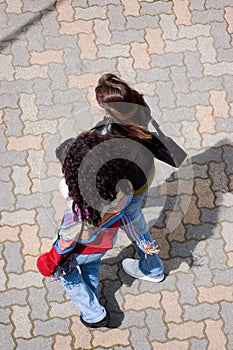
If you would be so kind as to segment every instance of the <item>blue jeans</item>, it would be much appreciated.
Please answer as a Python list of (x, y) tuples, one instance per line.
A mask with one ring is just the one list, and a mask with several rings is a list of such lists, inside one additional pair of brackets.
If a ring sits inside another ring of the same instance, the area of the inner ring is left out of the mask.
[[(71, 270), (66, 272), (66, 274), (61, 278), (61, 282), (67, 293), (71, 299), (79, 309), (81, 317), (85, 321), (89, 323), (93, 323), (101, 321), (106, 315), (106, 311), (104, 307), (100, 304), (99, 299), (98, 293), (99, 281), (100, 267), (101, 259), (105, 252), (101, 253), (91, 254), (72, 254), (72, 266)], [(79, 268), (78, 270), (77, 265)]]
[[(146, 197), (148, 192), (147, 191), (140, 195), (133, 197), (129, 205), (125, 208), (125, 213), (129, 218), (133, 225), (142, 236), (148, 241), (152, 242), (153, 240), (148, 229), (146, 221), (142, 212), (141, 205), (142, 200)], [(163, 264), (161, 260), (157, 254), (147, 255), (145, 258), (145, 254), (135, 243), (135, 248), (140, 258), (139, 265), (140, 270), (146, 275), (153, 278), (159, 278), (163, 276), (164, 271)]]

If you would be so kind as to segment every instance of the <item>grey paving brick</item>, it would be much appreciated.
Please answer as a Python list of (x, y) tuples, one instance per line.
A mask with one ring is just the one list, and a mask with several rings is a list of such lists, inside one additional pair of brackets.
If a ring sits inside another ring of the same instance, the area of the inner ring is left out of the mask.
[(2, 81), (1, 84), (1, 90), (3, 93), (10, 94), (30, 93), (33, 91), (33, 81), (29, 80), (18, 79), (12, 82), (8, 81)]
[(228, 75), (224, 76), (224, 86), (227, 92), (227, 100), (231, 102), (232, 100), (233, 102), (233, 77), (231, 75)]
[(26, 165), (25, 156), (26, 158), (26, 152), (11, 151), (4, 154), (0, 154), (0, 160), (1, 164), (2, 164), (7, 167), (7, 166), (20, 165)]
[(171, 255), (172, 257), (176, 256), (183, 257), (189, 257), (191, 256), (194, 249), (198, 242), (199, 241), (194, 240), (190, 240), (186, 242), (171, 242)]
[(151, 348), (150, 344), (147, 338), (148, 330), (145, 328), (132, 328), (131, 331), (130, 339), (130, 343), (132, 344), (133, 349), (138, 350), (146, 350)]
[(173, 291), (177, 289), (176, 284), (176, 278), (174, 275), (170, 275), (166, 277), (166, 279), (161, 283), (153, 283), (144, 281), (140, 283), (139, 290), (140, 293), (147, 292), (155, 293), (160, 291), (165, 290)]
[(0, 338), (2, 346), (4, 343), (4, 348), (9, 350), (15, 348), (15, 342), (12, 337), (13, 325), (4, 325), (0, 324)]
[(191, 345), (190, 350), (206, 350), (208, 345), (207, 346), (208, 342), (207, 339), (201, 339), (194, 338), (190, 339), (190, 341)]
[(231, 62), (232, 60), (233, 53), (233, 49), (231, 47), (230, 49), (220, 48), (218, 51), (218, 57), (220, 61), (227, 61)]
[(6, 3), (1, 3), (0, 6), (0, 15), (1, 27), (3, 28), (7, 27), (7, 15), (5, 9), (6, 11)]
[(172, 67), (172, 69), (176, 69), (177, 67), (175, 66), (179, 66), (179, 67), (183, 66), (183, 54), (181, 53), (175, 53), (169, 52), (171, 53), (166, 53), (162, 55), (159, 55), (155, 54), (151, 55), (151, 66), (161, 68)]
[(220, 77), (215, 78), (210, 76), (206, 77), (204, 77), (199, 79), (195, 78), (193, 78), (189, 79), (190, 86), (190, 90), (193, 91), (201, 91), (218, 90), (222, 90), (223, 88), (223, 79)]
[(52, 10), (54, 9), (52, 0), (50, 1), (43, 0), (38, 3), (34, 4), (30, 3), (32, 2), (28, 0), (25, 0), (23, 4), (23, 10), (26, 12), (38, 12), (48, 8), (48, 10)]
[(211, 178), (213, 183), (212, 188), (215, 191), (228, 192), (228, 183), (229, 181), (225, 173), (225, 169), (226, 167), (224, 163), (219, 163), (211, 162), (209, 165), (209, 174)]
[(198, 105), (208, 105), (209, 103), (209, 93), (207, 92), (203, 92), (195, 91), (190, 93), (189, 94), (187, 90), (186, 93), (178, 93), (177, 96), (177, 105), (180, 106), (190, 107)]
[(208, 223), (203, 223), (200, 225), (186, 225), (186, 237), (188, 240), (191, 239), (195, 239), (198, 241), (206, 239), (212, 237), (216, 238), (220, 238), (220, 226), (217, 226), (217, 229), (216, 226), (216, 225)]
[[(71, 118), (72, 116), (71, 112), (72, 108), (71, 104), (65, 102), (67, 101), (64, 98), (63, 102), (61, 99), (59, 104), (57, 101), (57, 103), (50, 106), (47, 106), (41, 105), (39, 109), (39, 113), (38, 117), (41, 119), (43, 118), (51, 120), (57, 120), (58, 118), (63, 116), (67, 118)], [(67, 92), (60, 92), (60, 97), (61, 95), (65, 96), (69, 96), (69, 93)]]
[(32, 310), (30, 316), (34, 321), (34, 319), (47, 320), (48, 318), (48, 311), (49, 307), (47, 303), (45, 298), (46, 290), (41, 288), (29, 288), (29, 296), (28, 300), (30, 305), (32, 305)]
[(38, 78), (34, 80), (34, 86), (33, 88), (36, 95), (36, 104), (39, 105), (52, 105), (53, 103), (53, 99), (52, 101), (53, 96), (50, 85), (50, 80), (48, 79), (42, 79)]
[(205, 25), (199, 24), (195, 24), (197, 25), (187, 26), (179, 26), (179, 35), (178, 33), (179, 38), (190, 38), (188, 39), (196, 38), (200, 36), (206, 36), (206, 37), (210, 36), (210, 33), (211, 27), (209, 24)]
[(190, 10), (205, 10), (205, 0), (190, 0)]
[(216, 0), (208, 0), (205, 5), (207, 9), (211, 9), (212, 8), (217, 9), (221, 9), (227, 6), (232, 6), (232, 4), (231, 0), (223, 0), (220, 2)]
[(49, 209), (39, 208), (37, 210), (38, 214), (37, 217), (37, 221), (39, 225), (40, 229), (39, 236), (41, 237), (54, 238), (56, 230), (55, 224), (54, 223), (52, 219), (53, 217), (53, 210)]
[(171, 76), (170, 74), (173, 84), (173, 88), (174, 92), (178, 92), (187, 93), (189, 90), (189, 81), (187, 78), (186, 71), (185, 67), (172, 67), (171, 70)]
[(200, 209), (201, 213), (201, 221), (207, 223), (217, 223), (219, 218), (218, 219), (219, 209), (217, 208), (211, 209), (203, 208), (202, 208)]
[(124, 318), (122, 322), (121, 328), (139, 327), (139, 329), (142, 325), (142, 320), (144, 320), (146, 314), (144, 310), (142, 311), (128, 310), (123, 313), (125, 313)]
[(156, 340), (158, 341), (162, 341), (162, 342), (166, 340), (167, 328), (167, 327), (163, 319), (163, 311), (161, 310), (157, 310), (149, 309), (147, 310), (146, 311), (146, 318), (145, 320), (150, 332), (149, 333), (149, 340), (152, 341)]
[[(233, 153), (233, 147), (231, 146), (226, 146), (224, 147), (223, 148), (223, 157), (225, 161), (226, 165), (226, 174), (228, 175), (233, 174), (233, 165), (232, 161)], [(225, 179), (226, 181), (226, 178)]]
[(205, 164), (204, 165), (212, 161), (215, 162), (221, 162), (222, 160), (222, 152), (221, 148), (210, 148), (196, 155), (191, 158), (193, 163), (201, 164)]
[(163, 13), (168, 14), (172, 14), (172, 4), (169, 2), (158, 1), (158, 2), (149, 3), (145, 2), (142, 2), (141, 5), (141, 13), (142, 15), (146, 14), (151, 15), (155, 15)]
[(201, 165), (194, 163), (192, 164), (192, 168), (194, 176), (194, 177), (203, 178), (208, 178), (208, 173), (207, 175), (208, 167), (206, 164)]
[(64, 296), (64, 288), (60, 285), (62, 284), (54, 282), (47, 286), (47, 297), (48, 303), (55, 301), (60, 303), (65, 301)]
[(42, 33), (43, 36), (46, 37), (50, 36), (55, 37), (58, 35), (59, 31), (59, 24), (57, 20), (57, 12), (55, 11), (46, 11), (42, 17), (40, 22), (41, 22), (43, 28)]
[(214, 240), (208, 241), (207, 246), (207, 252), (210, 258), (210, 260), (209, 265), (211, 269), (226, 269), (226, 265), (227, 259), (226, 255), (223, 250), (225, 242), (221, 239), (217, 239), (219, 240)]
[(185, 120), (194, 121), (195, 119), (195, 108), (181, 107), (175, 109), (169, 110), (171, 109), (164, 109), (163, 111), (165, 118), (163, 119), (168, 120), (171, 122), (179, 122)]
[(36, 25), (32, 26), (29, 26), (25, 35), (28, 41), (28, 50), (31, 51), (35, 50), (36, 51), (43, 51), (44, 47), (45, 39), (42, 34), (42, 29), (40, 25)]
[(197, 304), (197, 289), (195, 288), (193, 275), (191, 274), (178, 273), (177, 278), (177, 284), (180, 294), (180, 303), (183, 304), (193, 304), (193, 305)]
[(0, 308), (0, 323), (9, 324), (10, 315), (11, 313), (11, 309), (9, 308)]
[(12, 47), (12, 52), (14, 57), (12, 63), (14, 64), (12, 65), (28, 66), (29, 64), (30, 55), (26, 46), (28, 44), (24, 41), (20, 40), (17, 40), (13, 42)]
[(216, 118), (216, 131), (219, 132), (224, 131), (228, 132), (232, 132), (233, 130), (233, 119), (231, 118), (228, 119), (224, 118)]
[(229, 349), (233, 348), (233, 333), (231, 332), (228, 333), (226, 338), (228, 339), (228, 344), (227, 342), (228, 349)]
[(27, 290), (23, 289), (22, 290), (14, 289), (10, 289), (5, 292), (1, 292), (1, 302), (4, 307), (10, 307), (13, 305), (27, 305)]
[(70, 334), (69, 327), (70, 323), (68, 319), (52, 318), (52, 319), (45, 321), (37, 320), (33, 321), (35, 326), (33, 332), (35, 336), (42, 335), (46, 337), (46, 336), (50, 336), (57, 333), (66, 335)]
[(175, 40), (177, 39), (178, 29), (175, 23), (176, 16), (169, 14), (170, 15), (162, 14), (161, 14), (159, 23), (162, 30), (162, 36), (164, 40), (170, 39), (171, 40)]
[(67, 82), (68, 80), (66, 75), (65, 74), (65, 66), (60, 64), (57, 64), (53, 63), (55, 64), (50, 64), (49, 70), (49, 74), (51, 82), (51, 89), (54, 90), (66, 90), (67, 88)]
[(80, 51), (78, 47), (74, 48), (69, 48), (65, 49), (64, 55), (63, 58), (66, 66), (65, 69), (65, 73), (68, 74), (80, 74), (82, 71), (82, 64), (79, 57), (80, 57)]
[[(48, 36), (45, 38), (45, 42), (44, 47), (45, 49), (64, 50), (65, 52), (70, 48), (72, 48), (76, 50), (77, 53), (79, 51), (78, 44), (78, 36), (74, 35), (62, 35), (62, 36), (55, 37), (57, 36)], [(79, 56), (76, 56), (75, 62), (77, 63)]]
[(233, 307), (233, 303), (228, 302), (224, 301), (220, 303), (221, 307), (221, 314), (225, 323), (224, 327), (224, 331), (227, 333), (232, 333), (232, 321)]
[[(110, 2), (111, 5), (121, 5), (121, 1), (119, 0), (112, 0), (109, 2), (109, 0), (88, 0), (89, 6), (104, 6), (109, 5)], [(77, 0), (78, 4), (79, 6), (79, 0)]]
[(94, 61), (88, 60), (83, 61), (82, 65), (84, 70), (90, 73), (103, 73), (103, 66), (105, 69), (105, 71), (110, 72), (114, 72), (116, 69), (116, 60), (114, 59), (108, 60), (110, 59), (101, 58), (103, 59), (98, 59), (98, 61)]
[(42, 285), (42, 276), (36, 272), (32, 271), (28, 271), (22, 274), (10, 273), (8, 274), (9, 280), (8, 284), (9, 288), (14, 288), (25, 289), (29, 287), (30, 286), (41, 287)]
[(147, 27), (158, 28), (159, 24), (159, 16), (145, 15), (141, 16), (140, 15), (140, 20), (138, 20), (138, 17), (129, 16), (127, 17), (126, 28), (132, 29), (130, 28), (137, 29), (143, 29)]
[(200, 54), (197, 52), (186, 51), (184, 61), (187, 68), (187, 74), (188, 78), (202, 78), (203, 76), (203, 67), (200, 61)]
[(109, 29), (110, 22), (108, 21), (110, 20), (95, 20), (94, 23), (94, 31), (96, 36), (96, 40), (95, 41), (97, 46), (100, 47), (98, 46), (102, 44), (105, 45), (111, 45), (111, 33)]
[(19, 194), (17, 197), (17, 201), (15, 206), (17, 210), (18, 209), (24, 208), (29, 210), (32, 209), (36, 209), (39, 207), (43, 207), (48, 208), (51, 206), (51, 202), (52, 194), (50, 193), (35, 193), (33, 194), (27, 195), (23, 195)]
[(192, 20), (193, 24), (199, 23), (204, 24), (213, 23), (211, 22), (219, 21), (223, 21), (224, 11), (222, 10), (209, 9), (211, 10), (199, 11), (193, 10), (192, 13)]
[(211, 31), (214, 38), (215, 47), (220, 48), (226, 48), (226, 49), (231, 47), (230, 42), (231, 42), (231, 38), (227, 31), (227, 24), (226, 22), (222, 23), (217, 22), (213, 22), (211, 25)]
[(183, 307), (184, 311), (184, 315), (183, 316), (185, 321), (192, 320), (197, 322), (202, 320), (209, 319), (215, 319), (215, 320), (219, 319), (219, 305), (217, 304), (210, 304), (204, 303), (197, 305), (193, 306), (189, 305), (184, 305)]
[(145, 81), (151, 83), (149, 82), (160, 81), (168, 81), (169, 79), (169, 69), (167, 68), (152, 68), (154, 69), (146, 70), (138, 70), (138, 82), (143, 82)]
[(42, 336), (43, 337), (34, 337), (30, 339), (23, 339), (21, 338), (17, 339), (17, 349), (20, 350), (30, 349), (31, 350), (36, 349), (51, 350), (53, 345), (53, 339), (51, 338), (46, 338)]
[(3, 168), (2, 166), (0, 174), (0, 181), (7, 182), (11, 180), (11, 173), (12, 169), (9, 167)]
[(112, 34), (116, 31), (121, 31), (125, 29), (126, 19), (124, 15), (123, 14), (123, 9), (121, 6), (109, 5), (107, 15), (110, 21), (110, 23), (109, 27), (112, 33)]
[(7, 140), (5, 134), (6, 129), (5, 125), (0, 125), (0, 139), (1, 137), (0, 152), (2, 153), (6, 151)]
[(115, 44), (117, 43), (122, 44), (128, 44), (135, 41), (136, 42), (143, 43), (144, 41), (144, 31), (142, 30), (129, 29), (126, 31), (117, 31), (115, 30), (112, 34), (112, 43)]
[(23, 259), (21, 254), (21, 250), (22, 246), (20, 242), (6, 242), (5, 245), (5, 249), (4, 254), (7, 262), (6, 267), (7, 274), (12, 272), (16, 273), (20, 273), (23, 272)]
[[(63, 103), (64, 105), (63, 109), (68, 105), (71, 103), (76, 102), (81, 102), (85, 103), (86, 101), (86, 91), (83, 89), (70, 89), (66, 91), (55, 90), (53, 93), (54, 95), (54, 101), (56, 104)], [(67, 117), (67, 115), (63, 114), (63, 115)]]
[(14, 109), (18, 107), (18, 103), (19, 97), (17, 95), (3, 94), (1, 96), (0, 104), (0, 108), (10, 108)]
[(214, 39), (211, 37), (199, 37), (197, 47), (201, 55), (200, 61), (203, 63), (207, 62), (209, 63), (213, 63), (217, 62), (217, 51), (215, 47), (214, 46)]
[(172, 84), (169, 82), (157, 82), (157, 86), (156, 90), (159, 98), (159, 104), (160, 108), (165, 108), (163, 107), (170, 108), (174, 108), (175, 106), (175, 96), (172, 90)]
[[(80, 7), (87, 8), (89, 5), (88, 6), (88, 0), (73, 0), (72, 4), (73, 8), (80, 6)], [(99, 4), (101, 5), (99, 6), (103, 6), (103, 4)], [(98, 4), (94, 4), (92, 5), (97, 5)], [(91, 2), (93, 1), (91, 0)], [(101, 1), (99, 2), (101, 3)], [(91, 5), (93, 4), (91, 4), (89, 4)], [(93, 0), (94, 1), (96, 0)], [(90, 0), (89, 2), (90, 3)]]
[(217, 270), (217, 268), (214, 272), (214, 274), (213, 283), (216, 284), (226, 285), (227, 286), (232, 285), (233, 281), (233, 269), (223, 270)]
[(212, 282), (213, 274), (209, 267), (209, 258), (206, 256), (197, 257), (199, 256), (193, 256), (193, 261), (192, 270), (195, 276), (195, 286), (199, 286), (212, 287), (213, 283)]

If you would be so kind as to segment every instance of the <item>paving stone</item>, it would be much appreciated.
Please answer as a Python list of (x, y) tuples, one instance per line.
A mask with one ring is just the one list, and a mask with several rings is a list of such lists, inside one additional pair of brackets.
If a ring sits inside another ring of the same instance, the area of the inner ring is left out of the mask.
[(191, 344), (190, 350), (197, 350), (195, 349), (202, 350), (206, 350), (207, 348), (207, 339), (199, 339), (193, 338), (190, 340)]
[(94, 23), (94, 29), (96, 37), (96, 45), (111, 45), (111, 33), (109, 29), (110, 21), (108, 20), (95, 20)]
[(147, 338), (148, 330), (145, 328), (132, 328), (131, 331), (130, 339), (131, 347), (132, 345), (135, 350), (145, 350), (150, 348), (150, 343)]
[(170, 323), (168, 333), (169, 338), (174, 338), (182, 340), (183, 339), (187, 339), (191, 336), (195, 335), (196, 338), (200, 338), (200, 339), (204, 337), (204, 333), (203, 332), (204, 328), (204, 324), (203, 322), (199, 322), (189, 321), (182, 324), (180, 324)]
[(8, 324), (9, 325), (4, 325), (0, 324), (0, 335), (1, 343), (4, 344), (5, 349), (13, 349), (15, 346), (15, 342), (13, 338), (12, 337), (12, 332), (13, 326)]
[(1, 95), (0, 108), (9, 108), (16, 109), (17, 107), (19, 97), (17, 95), (13, 95), (3, 94)]
[(23, 210), (18, 210), (14, 212), (8, 212), (2, 211), (2, 219), (1, 221), (2, 225), (8, 225), (9, 223), (13, 226), (16, 226), (23, 223), (33, 224), (34, 222), (35, 211), (33, 210), (27, 210), (21, 209)]
[[(69, 35), (63, 35), (60, 37), (47, 37), (44, 45), (44, 49), (48, 49), (59, 50), (57, 49), (64, 50), (65, 52), (70, 48), (72, 48), (76, 50), (76, 51), (80, 51), (79, 50), (77, 46), (78, 40), (78, 36), (74, 35), (73, 36)], [(79, 58), (79, 56), (77, 56), (75, 60), (76, 63), (76, 65)], [(64, 61), (65, 61), (65, 57), (63, 56)]]
[(36, 104), (39, 105), (52, 105), (53, 103), (53, 95), (51, 91), (50, 85), (50, 81), (47, 79), (41, 79), (37, 78), (39, 79), (35, 79), (34, 84), (34, 89), (36, 96)]
[(53, 302), (64, 302), (64, 288), (60, 285), (62, 284), (56, 283), (51, 283), (47, 288), (47, 297), (48, 303)]
[(6, 286), (7, 279), (7, 275), (4, 268), (5, 262), (4, 263), (3, 258), (0, 262), (0, 269), (1, 267), (0, 274), (0, 291), (5, 291), (7, 289)]
[(214, 22), (211, 26), (211, 31), (214, 38), (215, 46), (218, 48), (230, 48), (230, 42), (231, 38), (227, 32), (226, 27), (227, 29), (227, 24), (225, 23)]
[(75, 19), (81, 19), (85, 20), (94, 19), (106, 19), (106, 6), (93, 6), (86, 9), (87, 8), (75, 8)]
[(179, 26), (179, 30), (178, 37), (181, 38), (187, 38), (191, 39), (196, 38), (201, 36), (205, 37), (209, 37), (210, 35), (211, 26), (208, 24), (202, 25), (204, 24), (196, 24), (191, 26), (181, 25)]
[(216, 78), (209, 76), (210, 77), (199, 78), (201, 79), (193, 78), (189, 79), (190, 86), (190, 90), (193, 91), (208, 91), (213, 89), (218, 90), (222, 90), (223, 84), (223, 80), (221, 77), (217, 78)]
[(233, 269), (229, 269), (225, 271), (224, 272), (223, 274), (223, 270), (215, 270), (213, 281), (216, 284), (229, 285), (231, 285), (233, 282)]
[(224, 118), (228, 118), (229, 114), (229, 105), (226, 100), (226, 92), (224, 91), (217, 91), (211, 90), (210, 93), (210, 102), (211, 104), (214, 108), (213, 115), (216, 117)]
[(144, 43), (144, 31), (142, 30), (128, 29), (127, 32), (127, 36), (125, 31), (114, 31), (112, 35), (112, 43), (115, 44), (121, 44), (125, 45), (126, 44), (130, 44), (131, 42)]
[(22, 267), (23, 263), (23, 260), (21, 254), (21, 249), (22, 247), (20, 242), (6, 242), (5, 245), (5, 249), (4, 254), (7, 262), (6, 267), (6, 272), (9, 273), (22, 273), (23, 271)]
[(16, 79), (30, 80), (36, 78), (47, 78), (48, 76), (48, 68), (47, 66), (33, 65), (34, 66), (27, 67), (17, 66), (15, 75)]
[(156, 310), (150, 309), (146, 311), (146, 316), (145, 320), (149, 330), (149, 335), (148, 337), (150, 342), (155, 340), (164, 342), (167, 338), (167, 326), (163, 319), (163, 311), (161, 310)]
[(199, 241), (210, 238), (210, 237), (219, 238), (220, 238), (220, 232), (221, 228), (218, 224), (217, 226), (213, 224), (209, 223), (201, 223), (201, 225), (186, 225), (186, 237), (188, 240), (193, 239), (197, 239), (195, 240)]
[(188, 50), (185, 51), (184, 61), (187, 68), (187, 77), (190, 78), (202, 78), (203, 76), (203, 67), (200, 61), (200, 56), (198, 52), (197, 53), (195, 48), (194, 52), (192, 52)]
[(147, 14), (151, 15), (155, 15), (163, 13), (168, 14), (172, 14), (172, 7), (171, 3), (167, 2), (160, 1), (156, 3), (155, 2), (151, 3), (142, 2), (141, 7), (141, 11), (140, 11), (142, 15)]
[(12, 183), (2, 182), (0, 184), (0, 190), (2, 194), (0, 200), (0, 206), (1, 210), (12, 210), (14, 206), (15, 202), (15, 200), (14, 196), (12, 192), (13, 188), (13, 184)]
[(154, 69), (146, 70), (138, 70), (138, 81), (141, 82), (145, 81), (149, 82), (160, 81), (168, 81), (169, 77), (169, 72), (168, 68), (163, 68), (165, 69), (159, 68), (152, 68)]
[(65, 66), (64, 66), (60, 64), (52, 63), (49, 68), (49, 75), (51, 82), (51, 89), (54, 90), (60, 89), (61, 90), (66, 90), (67, 86), (67, 82), (68, 80), (65, 74)]
[(232, 332), (232, 326), (231, 328), (232, 321), (232, 317), (231, 317), (233, 310), (233, 305), (232, 301), (231, 303), (226, 301), (222, 301), (220, 305), (221, 305), (221, 314), (223, 318), (225, 324), (224, 325), (224, 330), (227, 334), (228, 333)]
[(14, 193), (17, 194), (23, 194), (25, 195), (30, 194), (31, 181), (30, 180), (28, 175), (29, 171), (29, 168), (25, 166), (24, 167), (18, 166), (13, 166), (13, 171), (12, 178), (14, 182)]
[(14, 57), (12, 62), (14, 66), (18, 65), (19, 66), (25, 66), (25, 67), (29, 65), (29, 60), (30, 56), (28, 50), (26, 46), (26, 42), (25, 44), (24, 41), (20, 40), (15, 40), (12, 46), (12, 52)]
[(52, 348), (53, 340), (52, 338), (46, 338), (43, 336), (41, 337), (34, 337), (30, 339), (23, 339), (21, 338), (17, 339), (17, 349), (21, 350), (30, 349), (40, 349), (49, 350)]
[(110, 23), (109, 27), (112, 33), (112, 34), (116, 31), (121, 30), (121, 31), (125, 29), (126, 19), (124, 15), (123, 16), (123, 11), (122, 7), (119, 6), (109, 5), (107, 14), (110, 21)]
[[(158, 16), (146, 15), (142, 15), (144, 16), (140, 16), (140, 20), (139, 22), (138, 17), (132, 16), (127, 16), (126, 20), (127, 20), (126, 24), (126, 28), (132, 29), (131, 28), (140, 30), (141, 29), (149, 29), (146, 27), (157, 28), (158, 28), (159, 21), (159, 17)], [(116, 29), (118, 29), (117, 27)]]
[(1, 84), (1, 91), (6, 93), (7, 94), (19, 94), (24, 92), (25, 93), (30, 93), (32, 92), (33, 82), (20, 79), (19, 80), (13, 81), (2, 81)]
[[(174, 54), (176, 53), (169, 52), (171, 53), (166, 53), (161, 56), (160, 54), (155, 54), (151, 55), (151, 66), (161, 68), (172, 67), (171, 69), (172, 73), (180, 70), (179, 69), (179, 68), (175, 66), (183, 67), (183, 57), (182, 53)], [(177, 77), (176, 75), (173, 77)], [(175, 83), (175, 78), (174, 81)], [(184, 83), (185, 85), (185, 80)]]
[(186, 75), (186, 71), (185, 67), (172, 67), (171, 70), (171, 77), (173, 84), (173, 88), (174, 92), (179, 92), (184, 93), (188, 91), (189, 91), (189, 80), (188, 80)]
[[(24, 289), (21, 290), (17, 289), (12, 289), (5, 291), (1, 292), (1, 301), (3, 306), (4, 304), (4, 307), (10, 307), (13, 305), (11, 304), (23, 305), (27, 305), (27, 291)], [(13, 300), (14, 302), (14, 303), (12, 302)], [(18, 286), (17, 287), (18, 289)]]
[(207, 24), (213, 22), (219, 22), (223, 21), (223, 16), (224, 14), (222, 8), (221, 10), (209, 9), (210, 10), (201, 11), (193, 10), (192, 13), (192, 23), (195, 24)]
[(22, 274), (9, 273), (9, 288), (16, 288), (23, 289), (27, 288), (31, 286), (40, 287), (42, 286), (42, 277), (38, 273), (31, 271), (29, 271)]
[(42, 28), (43, 26), (42, 34), (44, 37), (47, 36), (57, 36), (59, 29), (59, 25), (57, 22), (57, 13), (54, 11), (48, 11), (44, 13), (44, 17), (43, 15), (41, 19)]
[(228, 6), (232, 6), (232, 4), (230, 0), (223, 0), (221, 3), (221, 4), (216, 0), (208, 0), (208, 2), (206, 4), (206, 8), (209, 9), (213, 8), (216, 9), (222, 9), (224, 7)]
[(218, 348), (222, 346), (223, 346), (223, 349), (226, 345), (226, 338), (224, 333), (223, 332), (222, 328), (223, 324), (222, 320), (215, 321), (213, 320), (206, 320), (205, 323), (206, 323), (206, 327), (205, 331), (207, 335), (209, 342), (209, 347), (212, 348), (216, 347)]
[[(14, 333), (14, 337), (18, 338), (22, 337), (23, 338), (31, 338), (31, 332), (32, 324), (29, 318), (29, 314), (30, 308), (27, 306), (20, 306), (16, 305), (12, 307), (13, 311), (12, 317), (13, 323), (15, 327)], [(22, 321), (23, 319), (23, 323)]]
[(173, 52), (177, 53), (186, 52), (196, 52), (197, 40), (195, 39), (181, 39), (177, 40), (166, 40), (165, 51), (166, 52)]
[(47, 336), (51, 336), (51, 335), (59, 333), (60, 334), (68, 334), (70, 333), (69, 329), (69, 325), (70, 323), (68, 319), (66, 320), (58, 318), (53, 318), (46, 321), (36, 320), (34, 322), (35, 328), (34, 326), (33, 332), (34, 336), (42, 335), (46, 337)]
[(184, 316), (183, 316), (185, 321), (191, 320), (196, 321), (201, 321), (205, 319), (212, 319), (216, 320), (219, 319), (219, 305), (217, 304), (213, 304), (211, 305), (207, 303), (203, 303), (196, 306), (185, 305), (183, 306), (184, 310)]
[[(190, 274), (179, 273), (177, 276), (177, 284), (180, 294), (180, 303), (183, 304), (189, 304), (193, 305), (197, 304), (197, 289), (195, 288), (193, 280), (194, 280), (192, 275)], [(184, 287), (185, 285), (185, 289)]]
[(223, 163), (217, 163), (211, 162), (209, 165), (209, 172), (211, 179), (213, 183), (212, 188), (214, 191), (227, 192), (228, 192), (228, 183), (229, 181), (225, 173), (225, 164)]
[(0, 62), (1, 68), (0, 79), (3, 80), (10, 81), (14, 80), (14, 76), (13, 78), (14, 73), (14, 69), (12, 65), (12, 61), (13, 57), (10, 55), (6, 55), (0, 54)]
[(161, 14), (159, 24), (162, 30), (162, 36), (164, 40), (170, 39), (171, 40), (175, 40), (177, 39), (178, 29), (175, 23), (175, 19), (176, 19), (175, 15), (171, 14), (167, 15), (165, 14)]
[(0, 309), (1, 311), (1, 320), (0, 318), (1, 323), (8, 324), (9, 324), (9, 321), (11, 310), (10, 308), (2, 308)]
[(200, 286), (210, 287), (212, 286), (212, 282), (213, 274), (209, 267), (209, 258), (207, 257), (203, 257), (193, 256), (193, 259), (192, 270), (195, 276), (195, 284), (197, 287)]
[(231, 76), (233, 72), (233, 68), (230, 62), (221, 62), (219, 63), (214, 64), (206, 63), (204, 65), (204, 73), (208, 76), (212, 75), (213, 76), (217, 76), (215, 77), (222, 76), (227, 74), (231, 74)]
[(229, 146), (225, 146), (223, 149), (223, 157), (226, 163), (226, 173), (227, 175), (232, 174), (233, 174), (233, 165), (231, 160), (232, 160), (233, 151), (233, 147)]
[(136, 327), (141, 328), (142, 324), (142, 320), (144, 320), (146, 315), (144, 310), (139, 311), (131, 310), (125, 310), (124, 315), (124, 319), (123, 317), (121, 328), (127, 328)]
[(117, 65), (117, 69), (119, 72), (124, 78), (126, 80), (130, 82), (131, 82), (135, 79), (136, 75), (136, 71), (134, 70), (133, 63), (133, 59), (125, 58), (119, 58), (118, 61)]

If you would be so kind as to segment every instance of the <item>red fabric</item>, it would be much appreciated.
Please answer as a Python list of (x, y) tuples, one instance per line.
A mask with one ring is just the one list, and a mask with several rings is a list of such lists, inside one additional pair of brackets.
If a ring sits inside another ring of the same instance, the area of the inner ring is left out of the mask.
[(73, 253), (80, 254), (93, 254), (103, 252), (112, 249), (113, 245), (113, 240), (117, 233), (120, 226), (120, 220), (118, 220), (112, 225), (104, 230), (97, 236), (95, 240), (87, 245), (81, 244), (78, 243), (77, 247), (74, 249)]
[(48, 252), (41, 255), (37, 260), (37, 265), (38, 269), (42, 275), (48, 277), (53, 274), (54, 274), (59, 264), (64, 260), (70, 255), (70, 253), (62, 254), (57, 253), (55, 247), (51, 247), (53, 248)]

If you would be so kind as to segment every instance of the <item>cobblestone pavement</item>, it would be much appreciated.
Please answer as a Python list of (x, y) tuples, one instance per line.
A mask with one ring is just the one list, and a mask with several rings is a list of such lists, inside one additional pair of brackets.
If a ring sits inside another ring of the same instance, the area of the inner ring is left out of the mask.
[[(232, 238), (233, 220), (233, 48), (233, 0), (143, 0), (75, 0), (71, 1), (31, 0), (0, 0), (1, 39), (0, 44), (0, 135), (1, 169), (0, 198), (1, 220), (0, 235), (1, 247), (0, 274), (1, 308), (0, 319), (1, 349), (8, 350), (66, 349), (163, 350), (216, 350), (233, 350), (233, 242)], [(157, 284), (136, 280), (126, 275), (120, 266), (123, 257), (134, 256), (134, 249), (121, 231), (115, 248), (103, 259), (101, 274), (101, 299), (111, 315), (110, 329), (89, 330), (80, 323), (78, 311), (63, 291), (59, 283), (49, 283), (36, 270), (36, 260), (39, 254), (47, 251), (62, 214), (64, 204), (56, 188), (62, 174), (53, 150), (62, 140), (94, 125), (102, 117), (92, 103), (93, 90), (99, 76), (106, 72), (116, 73), (144, 94), (163, 130), (175, 138), (188, 152), (189, 158), (179, 171), (157, 163), (157, 177), (144, 210), (152, 225), (151, 232), (161, 248), (161, 254), (168, 276), (164, 282)]]

